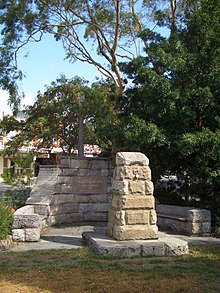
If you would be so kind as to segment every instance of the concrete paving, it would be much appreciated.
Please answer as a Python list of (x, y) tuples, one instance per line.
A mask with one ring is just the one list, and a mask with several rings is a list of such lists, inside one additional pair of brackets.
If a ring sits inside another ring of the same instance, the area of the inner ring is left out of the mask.
[[(20, 252), (24, 251), (37, 250), (64, 249), (76, 249), (88, 245), (95, 251), (102, 254), (125, 255), (149, 255), (149, 252), (153, 252), (154, 255), (160, 254), (163, 248), (161, 243), (165, 243), (166, 249), (170, 250), (171, 247), (176, 247), (178, 252), (178, 247), (185, 247), (186, 242), (189, 247), (197, 245), (208, 245), (212, 244), (216, 245), (220, 245), (220, 238), (204, 237), (198, 237), (179, 235), (174, 235), (164, 232), (159, 232), (159, 240), (125, 241), (117, 241), (111, 238), (106, 235), (106, 223), (76, 223), (69, 226), (49, 227), (44, 230), (42, 234), (39, 242), (23, 243), (15, 243), (6, 251)], [(4, 184), (0, 177), (0, 194), (10, 188), (10, 187)]]
[[(98, 246), (102, 250), (109, 249), (110, 246), (117, 250), (117, 254), (122, 255), (126, 255), (126, 252), (123, 252), (123, 249), (117, 249), (119, 246), (123, 247), (128, 246), (130, 251), (134, 251), (134, 247), (142, 245), (142, 252), (143, 250), (143, 244), (145, 245), (151, 243), (152, 251), (156, 240), (128, 241), (117, 241), (112, 239), (107, 236), (105, 232), (106, 228), (106, 223), (76, 223), (68, 226), (64, 226), (50, 227), (45, 229), (42, 234), (39, 242), (19, 243), (12, 246), (6, 251), (18, 252), (34, 250), (66, 249), (75, 249), (87, 246), (84, 241), (85, 241), (85, 237), (89, 237), (91, 241), (94, 241), (96, 249)], [(220, 245), (220, 238), (206, 237), (198, 237), (179, 235), (173, 235), (166, 232), (159, 232), (159, 239), (160, 243), (172, 241), (172, 245), (177, 245), (182, 241), (187, 242), (189, 247), (197, 245), (208, 245), (212, 244), (216, 245)], [(157, 249), (160, 249), (161, 245), (157, 244)], [(83, 241), (82, 234), (85, 236)], [(145, 248), (145, 253), (147, 256), (147, 252)], [(87, 241), (87, 245), (92, 246), (88, 243)]]

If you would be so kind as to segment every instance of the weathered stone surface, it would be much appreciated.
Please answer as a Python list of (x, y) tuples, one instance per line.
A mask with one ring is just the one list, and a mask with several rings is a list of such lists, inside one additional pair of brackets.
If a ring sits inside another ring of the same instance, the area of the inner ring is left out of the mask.
[(90, 169), (81, 169), (80, 167), (79, 172), (79, 176), (91, 176), (92, 172)]
[(159, 227), (163, 229), (172, 230), (178, 233), (181, 233), (189, 235), (208, 235), (211, 231), (211, 213), (207, 210), (197, 209), (190, 207), (186, 207), (166, 205), (158, 204), (156, 208), (158, 216), (157, 215), (158, 220), (157, 222)]
[(36, 242), (40, 240), (40, 233), (41, 229), (40, 228), (30, 229), (26, 228), (28, 229), (25, 229), (25, 241), (28, 242)]
[(140, 210), (127, 210), (129, 211), (125, 211), (125, 221), (126, 225), (133, 225), (144, 224), (148, 225), (149, 223), (149, 212)]
[(110, 236), (118, 240), (149, 239), (156, 239), (158, 230), (156, 224), (155, 204), (153, 194), (153, 185), (150, 180), (151, 174), (150, 169), (148, 165), (149, 161), (143, 154), (138, 153), (118, 153), (116, 156), (116, 166), (114, 171), (113, 184), (112, 188), (113, 192), (110, 201), (110, 205), (108, 217), (108, 227), (107, 231)]
[(189, 253), (189, 249), (188, 244), (186, 241), (179, 239), (174, 238), (174, 239), (170, 237), (167, 237), (163, 239), (165, 246), (165, 255), (175, 256), (187, 254)]
[(166, 245), (162, 242), (155, 240), (150, 240), (146, 242), (142, 244), (141, 245), (142, 256), (144, 257), (147, 256), (164, 256), (169, 254), (167, 252), (166, 254), (165, 246)]
[(106, 212), (91, 212), (87, 213), (84, 213), (83, 216), (82, 221), (83, 221), (90, 222), (88, 221), (95, 222), (106, 222), (108, 218), (108, 213)]
[(13, 229), (12, 231), (12, 235), (13, 241), (18, 242), (25, 242), (26, 238), (25, 240), (25, 229)]
[(100, 255), (109, 256), (131, 257), (140, 256), (164, 256), (183, 255), (188, 253), (188, 244), (186, 241), (173, 237), (168, 237), (164, 234), (160, 232), (160, 236), (158, 240), (141, 240), (117, 241), (112, 238), (107, 236), (104, 231), (95, 232), (83, 232), (82, 236), (85, 244), (86, 244), (91, 248), (93, 252)]
[(52, 217), (52, 215), (48, 217), (48, 225), (52, 226), (56, 224), (70, 223), (77, 222), (81, 222), (83, 219), (83, 214), (79, 213), (68, 213), (70, 214), (65, 214), (53, 215)]
[(91, 211), (94, 212), (108, 212), (109, 208), (109, 204), (107, 203), (101, 203), (93, 202), (95, 203), (91, 203)]
[[(54, 187), (54, 194), (60, 194), (62, 191), (62, 184), (59, 183), (56, 183)], [(68, 186), (68, 183), (63, 183), (63, 184), (67, 184)]]
[(153, 196), (139, 195), (124, 195), (120, 197), (117, 195), (113, 194), (112, 197), (111, 201), (111, 205), (115, 208), (124, 209), (150, 209), (154, 208), (155, 202), (155, 200)]
[(129, 193), (128, 190), (128, 181), (126, 181), (114, 180), (112, 185), (112, 189), (114, 193), (118, 193), (120, 195), (125, 195)]
[(57, 205), (64, 203), (74, 203), (75, 201), (75, 195), (71, 193), (69, 194), (58, 194), (54, 195), (54, 199), (52, 204)]
[(152, 181), (148, 180), (145, 182), (145, 191), (146, 195), (153, 195), (154, 190), (154, 186)]
[[(79, 169), (65, 168), (63, 168), (62, 171), (62, 175), (65, 176), (74, 176), (79, 175)], [(60, 181), (61, 180), (63, 179), (59, 179), (59, 183)], [(69, 182), (64, 182), (67, 183)]]
[(12, 227), (13, 229), (26, 228), (37, 228), (41, 226), (41, 224), (40, 219), (38, 214), (26, 215), (20, 214), (22, 215), (14, 215)]
[(149, 167), (150, 166), (138, 166), (134, 165), (136, 166), (116, 166), (114, 173), (115, 179), (120, 179), (118, 180), (125, 179), (134, 179), (151, 180), (151, 171)]
[(188, 234), (190, 235), (194, 234), (192, 235), (206, 235), (210, 234), (211, 230), (211, 222), (204, 222), (196, 223), (198, 222), (194, 223), (192, 221), (190, 228), (190, 230), (188, 230)]
[(156, 225), (157, 221), (157, 215), (155, 210), (151, 210), (150, 213), (150, 224), (152, 225)]
[(107, 159), (102, 159), (96, 158), (94, 159), (95, 158), (91, 159), (87, 162), (89, 162), (89, 168), (94, 169), (109, 169), (110, 167), (110, 161)]
[(137, 180), (133, 180), (135, 181), (130, 181), (129, 184), (129, 192), (132, 194), (141, 194), (145, 195), (145, 182), (143, 181)]
[(157, 239), (158, 237), (158, 231), (157, 227), (143, 227), (141, 224), (140, 226), (136, 225), (133, 227), (130, 226), (132, 225), (124, 226), (116, 226), (116, 224), (113, 228), (113, 235), (116, 240), (124, 241), (125, 240), (147, 239)]
[(195, 223), (206, 222), (211, 222), (211, 212), (209, 210), (199, 209), (190, 209), (187, 216), (187, 220), (188, 220)]
[(49, 215), (50, 211), (50, 206), (48, 205), (43, 205), (37, 204), (39, 205), (34, 205), (34, 213), (35, 213), (39, 215), (47, 215), (45, 216)]
[(77, 204), (69, 203), (61, 203), (63, 204), (55, 205), (51, 205), (50, 208), (50, 215), (63, 214), (71, 213), (75, 213), (78, 212), (79, 209)]
[(120, 152), (116, 154), (116, 165), (120, 166), (124, 166), (126, 165), (130, 166), (131, 165), (135, 165), (148, 166), (149, 164), (149, 160), (144, 154), (137, 152)]
[(88, 167), (88, 160), (86, 159), (75, 158), (71, 158), (70, 163), (70, 167), (74, 169), (87, 169)]

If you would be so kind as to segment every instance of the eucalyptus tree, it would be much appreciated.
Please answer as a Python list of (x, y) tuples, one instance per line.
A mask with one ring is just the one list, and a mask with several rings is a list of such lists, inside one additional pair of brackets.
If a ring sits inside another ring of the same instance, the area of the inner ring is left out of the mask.
[(111, 80), (115, 84), (116, 96), (123, 94), (125, 86), (125, 79), (119, 67), (119, 61), (131, 60), (136, 56), (141, 54), (141, 50), (143, 45), (148, 49), (148, 40), (140, 37), (146, 28), (153, 27), (167, 19), (172, 18), (173, 27), (179, 11), (184, 0), (158, 0), (154, 1), (150, 0), (78, 0), (20, 0), (16, 1), (2, 0), (0, 5), (1, 43), (1, 61), (0, 65), (2, 72), (7, 69), (7, 80), (2, 80), (2, 84), (13, 88), (15, 79), (22, 76), (19, 67), (17, 56), (19, 50), (29, 42), (40, 42), (44, 33), (48, 33), (53, 35), (57, 41), (61, 41), (67, 57), (70, 61), (79, 60), (95, 66), (101, 73), (105, 77)]

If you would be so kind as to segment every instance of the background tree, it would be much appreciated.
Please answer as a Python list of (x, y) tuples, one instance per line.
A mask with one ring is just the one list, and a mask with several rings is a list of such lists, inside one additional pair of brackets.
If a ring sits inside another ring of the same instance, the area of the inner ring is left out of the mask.
[[(176, 174), (183, 184), (182, 188), (178, 191), (181, 195), (181, 199), (190, 200), (191, 205), (193, 199), (200, 200), (201, 204), (212, 209), (214, 219), (219, 221), (220, 191), (219, 131), (220, 127), (219, 121), (219, 101), (220, 77), (219, 63), (220, 59), (219, 42), (219, 17), (220, 11), (218, 2), (204, 0), (200, 1), (196, 0), (186, 4), (179, 18), (172, 24), (172, 18), (169, 23), (169, 28), (175, 26), (167, 40), (158, 34), (148, 30), (143, 31), (142, 37), (148, 39), (148, 49), (145, 57), (140, 57), (127, 64), (121, 66), (133, 81), (134, 85), (121, 100), (121, 107), (128, 118), (132, 112), (133, 122), (130, 128), (132, 132), (128, 135), (124, 135), (125, 142), (132, 148), (137, 148), (137, 141), (135, 134), (139, 133), (139, 137), (144, 137), (140, 142), (140, 150), (144, 152), (150, 157), (155, 181), (162, 174)], [(145, 130), (149, 124), (155, 125), (156, 132), (154, 136), (155, 140), (149, 140), (143, 145)], [(161, 199), (169, 201), (170, 197)], [(158, 142), (158, 133), (160, 138)]]
[(78, 140), (79, 118), (79, 113), (82, 113), (84, 124), (84, 143), (93, 144), (97, 143), (103, 148), (110, 148), (112, 144), (112, 136), (114, 136), (110, 131), (113, 127), (116, 121), (115, 110), (112, 104), (112, 87), (111, 83), (103, 82), (96, 83), (89, 87), (88, 82), (78, 77), (69, 80), (62, 76), (45, 89), (45, 93), (39, 93), (33, 106), (29, 106), (26, 110), (27, 116), (27, 120), (19, 122), (15, 117), (4, 116), (1, 126), (6, 133), (13, 131), (17, 132), (6, 145), (6, 150), (7, 154), (16, 154), (21, 146), (31, 147), (37, 150), (41, 148), (48, 148), (50, 151), (57, 141), (65, 154), (71, 154), (77, 148)]
[[(89, 1), (55, 1), (45, 1), (41, 0), (27, 1), (20, 0), (18, 1), (2, 1), (0, 8), (0, 22), (3, 26), (2, 33), (2, 52), (4, 52), (1, 57), (2, 65), (12, 69), (17, 70), (17, 51), (31, 41), (40, 41), (44, 33), (48, 33), (54, 35), (55, 39), (62, 42), (67, 57), (72, 61), (76, 59), (94, 65), (105, 77), (110, 79), (114, 82), (117, 94), (121, 94), (124, 90), (124, 82), (118, 64), (118, 60), (123, 58), (132, 59), (134, 55), (132, 46), (137, 46), (136, 41), (136, 37), (142, 26), (140, 9), (142, 1), (123, 1), (119, 0), (105, 1), (99, 1), (95, 0)], [(9, 80), (17, 77), (8, 75)], [(88, 50), (88, 42), (91, 46)], [(136, 11), (137, 6), (139, 11)]]

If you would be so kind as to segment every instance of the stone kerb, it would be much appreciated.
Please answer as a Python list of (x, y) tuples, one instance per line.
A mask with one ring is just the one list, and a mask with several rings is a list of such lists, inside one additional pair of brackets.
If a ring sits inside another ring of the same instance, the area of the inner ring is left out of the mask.
[(157, 218), (155, 208), (155, 202), (153, 194), (153, 184), (151, 180), (151, 171), (149, 167), (149, 160), (143, 153), (121, 152), (116, 154), (116, 165), (113, 176), (112, 192), (109, 209), (108, 222), (108, 226), (107, 231), (108, 235), (118, 240), (147, 239), (158, 239), (158, 229), (156, 224)]

